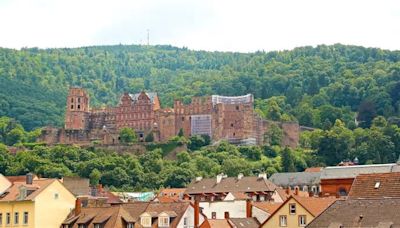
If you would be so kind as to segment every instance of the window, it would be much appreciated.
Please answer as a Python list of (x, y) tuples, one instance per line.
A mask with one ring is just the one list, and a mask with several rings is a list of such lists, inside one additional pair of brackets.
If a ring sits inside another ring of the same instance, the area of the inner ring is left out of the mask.
[(377, 189), (380, 187), (380, 182), (376, 182), (374, 188)]
[(19, 212), (15, 212), (14, 215), (14, 224), (19, 224)]
[(216, 219), (216, 212), (212, 212), (212, 216), (211, 214), (212, 219)]
[(292, 214), (296, 214), (296, 204), (289, 204), (289, 213)]
[(54, 194), (54, 199), (58, 199), (59, 198), (59, 194), (57, 193)]
[(71, 104), (71, 111), (74, 107), (73, 104), (72, 106)]
[(282, 227), (286, 227), (287, 225), (287, 219), (286, 215), (283, 215), (279, 216), (279, 225)]
[(11, 221), (10, 214), (11, 213), (6, 213), (6, 225), (8, 225), (11, 223), (10, 219)]
[(163, 217), (159, 217), (158, 222), (158, 226), (161, 227), (169, 227), (169, 219), (170, 221), (169, 217), (161, 216)]
[(78, 228), (87, 228), (86, 224), (80, 224), (79, 223)]
[(2, 213), (0, 213), (0, 227), (2, 224)]
[(224, 212), (224, 217), (225, 219), (229, 219), (230, 218), (229, 213), (230, 212)]
[(101, 228), (101, 224), (94, 224), (94, 228)]
[(133, 228), (133, 226), (134, 228), (133, 223), (127, 223), (127, 224), (126, 228)]
[(183, 221), (184, 225), (183, 223), (184, 227), (184, 228), (188, 228), (189, 227), (188, 224), (188, 219), (186, 216), (184, 219), (184, 223)]
[(24, 224), (28, 224), (28, 220), (29, 222), (28, 218), (29, 216), (28, 212), (24, 212), (23, 223)]
[(304, 215), (299, 215), (298, 218), (298, 222), (299, 226), (306, 226), (306, 216)]
[(346, 196), (347, 194), (347, 192), (345, 188), (340, 188), (338, 194), (339, 192), (339, 196)]
[(141, 225), (144, 227), (151, 227), (151, 217), (149, 217), (145, 216), (147, 217), (141, 217)]
[(78, 111), (80, 109), (80, 105), (79, 104), (77, 105)]

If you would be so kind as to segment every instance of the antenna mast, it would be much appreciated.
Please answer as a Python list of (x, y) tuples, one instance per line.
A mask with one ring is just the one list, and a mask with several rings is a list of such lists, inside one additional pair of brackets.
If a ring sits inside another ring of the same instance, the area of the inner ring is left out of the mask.
[(147, 29), (147, 44), (149, 47), (149, 29)]

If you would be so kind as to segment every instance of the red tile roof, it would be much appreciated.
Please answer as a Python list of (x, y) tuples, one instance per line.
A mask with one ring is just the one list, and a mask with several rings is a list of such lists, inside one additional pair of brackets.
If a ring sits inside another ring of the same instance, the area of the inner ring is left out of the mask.
[(253, 202), (252, 204), (253, 206), (258, 208), (270, 214), (274, 213), (283, 203), (267, 202)]
[(400, 197), (400, 172), (395, 172), (391, 173), (383, 173), (365, 174), (361, 174), (356, 177), (349, 192), (348, 197), (351, 198), (372, 198), (395, 197)]

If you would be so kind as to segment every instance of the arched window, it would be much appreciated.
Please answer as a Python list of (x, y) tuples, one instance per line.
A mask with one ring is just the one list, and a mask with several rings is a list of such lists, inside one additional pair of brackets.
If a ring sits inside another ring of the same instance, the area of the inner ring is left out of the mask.
[(341, 187), (343, 188), (339, 188), (338, 194), (340, 195), (338, 196), (347, 196), (347, 192), (345, 188)]

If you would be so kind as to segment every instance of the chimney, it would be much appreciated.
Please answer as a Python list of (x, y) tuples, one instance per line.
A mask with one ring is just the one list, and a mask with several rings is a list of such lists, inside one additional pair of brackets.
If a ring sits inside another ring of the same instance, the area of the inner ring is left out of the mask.
[(196, 177), (195, 182), (200, 182), (202, 179), (202, 177), (200, 176), (198, 177)]
[(252, 217), (252, 206), (251, 201), (252, 200), (248, 199), (246, 201), (246, 217), (248, 218)]
[(297, 186), (295, 189), (295, 195), (299, 195), (299, 188)]
[(285, 191), (287, 195), (290, 195), (291, 191), (290, 186), (288, 186)]
[(224, 178), (224, 174), (222, 173), (220, 174), (218, 174), (216, 178), (216, 183), (219, 184), (222, 180)]
[(31, 173), (27, 173), (26, 176), (26, 184), (32, 185), (33, 181), (33, 174)]
[(75, 215), (79, 215), (81, 212), (81, 208), (82, 204), (81, 203), (81, 199), (79, 198), (77, 198), (75, 202)]
[(194, 227), (197, 228), (199, 227), (199, 217), (200, 213), (199, 204), (199, 196), (195, 196), (194, 199), (195, 197), (194, 206)]
[(100, 194), (103, 193), (103, 189), (102, 184), (98, 184), (97, 187), (98, 194), (99, 192)]
[(262, 178), (266, 180), (267, 178), (267, 174), (264, 172), (258, 174), (258, 178), (262, 179), (260, 178)]
[(239, 173), (237, 179), (240, 180), (242, 179), (244, 175), (242, 174), (244, 173)]

